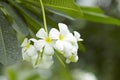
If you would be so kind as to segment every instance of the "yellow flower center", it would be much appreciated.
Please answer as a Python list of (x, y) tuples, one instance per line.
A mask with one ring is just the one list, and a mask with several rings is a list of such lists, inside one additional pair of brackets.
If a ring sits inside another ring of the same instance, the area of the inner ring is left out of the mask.
[(60, 34), (59, 37), (60, 40), (63, 40), (64, 38), (64, 36)]
[(52, 42), (51, 38), (48, 37), (44, 40), (49, 44)]
[(30, 47), (30, 43), (26, 43), (25, 45), (27, 49), (28, 48)]

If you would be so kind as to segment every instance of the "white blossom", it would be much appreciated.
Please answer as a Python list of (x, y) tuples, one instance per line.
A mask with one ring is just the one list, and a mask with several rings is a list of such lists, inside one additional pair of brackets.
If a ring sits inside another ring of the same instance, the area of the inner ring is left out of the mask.
[[(65, 24), (61, 23), (58, 24), (59, 28), (60, 31), (56, 30), (58, 29), (53, 28), (51, 29), (52, 33), (50, 34), (53, 39), (56, 39), (56, 42), (54, 46), (55, 48), (56, 49), (65, 53), (65, 52), (69, 53), (68, 50), (69, 52), (72, 48), (71, 41), (72, 43), (75, 39), (72, 34), (73, 33), (69, 33), (71, 32), (69, 31), (67, 26)], [(66, 54), (66, 56), (67, 56), (67, 55)]]
[[(81, 41), (83, 41), (83, 39), (79, 38), (82, 36), (76, 31), (74, 31), (74, 35), (70, 32), (67, 26), (68, 25), (62, 24), (64, 23), (59, 23), (58, 26), (59, 26), (59, 30), (58, 30), (54, 28), (51, 29), (49, 33), (45, 32), (46, 31), (42, 28), (36, 33), (36, 37), (38, 37), (38, 39), (32, 38), (28, 40), (29, 39), (25, 38), (21, 46), (22, 48), (22, 54), (23, 60), (25, 60), (31, 62), (34, 68), (39, 68), (46, 69), (50, 68), (53, 63), (54, 63), (53, 58), (54, 53), (55, 51), (53, 50), (57, 50), (61, 52), (62, 54), (66, 59), (66, 63), (75, 62), (79, 61), (78, 60), (78, 54), (77, 56), (78, 49), (78, 43), (76, 42)], [(33, 42), (32, 44), (30, 43)]]
[[(53, 42), (51, 37), (48, 35), (47, 34), (43, 28), (42, 28), (37, 32), (36, 36), (40, 39), (34, 42), (36, 43), (34, 43), (37, 49), (42, 50), (43, 50), (43, 53), (47, 55), (53, 55), (54, 54), (53, 43), (55, 42)], [(50, 32), (51, 32), (51, 31), (50, 30)]]
[(25, 38), (21, 46), (22, 48), (22, 54), (23, 60), (30, 61), (32, 61), (32, 57), (37, 55), (37, 52), (34, 46), (30, 44), (30, 40), (29, 40), (26, 38)]
[(33, 67), (35, 68), (48, 69), (53, 63), (53, 61), (52, 56), (49, 56), (45, 54), (42, 54), (42, 51), (38, 51), (35, 46), (30, 44), (31, 40), (32, 41), (36, 42), (37, 40), (33, 38), (28, 40), (29, 39), (25, 38), (21, 46), (22, 48), (22, 52), (23, 60), (25, 60), (32, 63)]
[(66, 57), (67, 58), (66, 61), (68, 63), (73, 62), (77, 62), (78, 60), (77, 52), (78, 48), (77, 40), (78, 41), (82, 41), (81, 37), (80, 39), (80, 34), (76, 31), (74, 31), (74, 35), (70, 32), (67, 26), (68, 25), (62, 24), (64, 23), (60, 23), (58, 24), (59, 28), (59, 31), (56, 29), (55, 28), (51, 29), (52, 33), (51, 32), (51, 37), (54, 39), (56, 39), (56, 42), (54, 46), (55, 48), (56, 49), (62, 52), (65, 58)]

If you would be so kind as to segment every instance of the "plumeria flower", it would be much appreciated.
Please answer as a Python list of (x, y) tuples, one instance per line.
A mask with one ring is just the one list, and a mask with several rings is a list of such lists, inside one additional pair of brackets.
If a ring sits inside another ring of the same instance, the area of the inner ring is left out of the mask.
[(81, 41), (84, 40), (80, 38), (80, 34), (76, 31), (74, 31), (74, 35), (70, 32), (67, 26), (68, 25), (62, 24), (64, 23), (60, 23), (58, 24), (59, 28), (59, 31), (56, 29), (55, 28), (51, 29), (52, 33), (51, 32), (52, 35), (51, 36), (52, 38), (57, 40), (54, 47), (56, 47), (54, 48), (62, 52), (65, 58), (66, 57), (67, 58), (66, 61), (68, 63), (73, 62), (77, 62), (78, 60), (77, 52), (78, 48), (78, 46), (77, 41)]
[(82, 36), (76, 31), (74, 31), (74, 36), (76, 39), (72, 45), (73, 45), (72, 50), (71, 49), (72, 56), (70, 56), (70, 57), (66, 59), (66, 63), (75, 62), (79, 61), (78, 60), (78, 54), (77, 56), (78, 48), (78, 43), (76, 42), (81, 41), (83, 41), (83, 39), (79, 38)]
[[(59, 30), (58, 30), (54, 28), (51, 29), (49, 33), (49, 34), (42, 28), (38, 31), (36, 35), (39, 38), (37, 39), (32, 38), (28, 40), (29, 39), (25, 38), (21, 46), (22, 48), (22, 52), (23, 60), (24, 60), (28, 61), (32, 63), (34, 68), (38, 68), (47, 69), (52, 65), (54, 61), (53, 60), (54, 50), (60, 51), (62, 54), (66, 59), (66, 63), (75, 62), (79, 61), (78, 60), (78, 54), (77, 56), (78, 48), (78, 43), (76, 42), (81, 41), (82, 41), (84, 40), (79, 37), (81, 37), (79, 33), (76, 31), (74, 31), (74, 35), (70, 32), (67, 26), (68, 25), (62, 24), (64, 23), (59, 23), (58, 26), (59, 26)], [(33, 44), (30, 43), (33, 42)]]
[(77, 51), (78, 53), (78, 43), (76, 42), (81, 41), (82, 41), (84, 40), (79, 37), (81, 37), (79, 33), (76, 31), (74, 31), (74, 36), (76, 39), (74, 43), (71, 45), (73, 46), (71, 51), (72, 55), (73, 56), (69, 56), (71, 57), (67, 58), (66, 62), (68, 63), (73, 62), (77, 62), (78, 60)]
[(31, 45), (30, 42), (33, 41), (37, 41), (37, 40), (33, 38), (28, 40), (29, 39), (25, 38), (21, 46), (22, 48), (22, 52), (23, 60), (25, 60), (32, 63), (33, 67), (35, 68), (48, 69), (50, 67), (52, 67), (50, 66), (54, 63), (53, 62), (52, 56), (50, 56), (43, 54), (43, 56), (41, 52), (43, 51), (40, 52), (38, 51), (37, 50), (34, 45)]
[(67, 26), (65, 24), (61, 23), (60, 23), (58, 24), (59, 28), (60, 31), (59, 31), (56, 29), (55, 28), (51, 29), (51, 33), (52, 31), (51, 36), (52, 38), (57, 40), (54, 47), (58, 50), (61, 51), (65, 52), (66, 51), (70, 51), (68, 50), (72, 49), (71, 41), (72, 43), (75, 39), (72, 34), (73, 33), (69, 33), (71, 32), (69, 31)]
[(52, 38), (57, 40), (54, 47), (56, 48), (54, 49), (56, 49), (63, 52), (65, 54), (62, 54), (66, 57), (68, 57), (72, 56), (71, 51), (73, 49), (73, 45), (71, 45), (77, 41), (75, 37), (73, 35), (68, 29), (67, 25), (63, 24), (64, 23), (60, 23), (58, 25), (59, 27), (59, 31), (56, 29), (55, 28), (51, 29), (51, 33), (52, 31), (51, 36)]
[[(43, 50), (43, 53), (47, 55), (53, 55), (54, 54), (54, 50), (53, 45), (54, 43), (51, 37), (48, 35), (47, 34), (43, 28), (42, 28), (37, 32), (36, 36), (40, 39), (39, 40), (35, 41), (34, 42), (35, 47), (39, 50)], [(51, 31), (50, 32), (51, 34)]]
[(26, 38), (25, 38), (22, 44), (21, 43), (22, 50), (22, 54), (23, 60), (30, 61), (32, 61), (32, 57), (37, 55), (37, 52), (34, 46), (30, 44), (31, 41)]

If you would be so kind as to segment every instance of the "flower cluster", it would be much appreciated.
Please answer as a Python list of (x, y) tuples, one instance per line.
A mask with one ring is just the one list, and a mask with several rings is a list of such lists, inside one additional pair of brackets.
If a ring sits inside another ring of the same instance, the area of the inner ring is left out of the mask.
[(77, 52), (78, 48), (78, 46), (77, 42), (79, 41), (83, 41), (84, 40), (80, 38), (80, 34), (76, 31), (75, 30), (73, 35), (68, 29), (67, 25), (63, 24), (64, 23), (59, 23), (58, 26), (59, 26), (59, 30), (58, 30), (54, 28), (52, 28), (48, 34), (47, 34), (43, 28), (42, 28), (37, 32), (36, 37), (38, 37), (38, 39), (36, 39), (32, 38), (28, 40), (29, 39), (25, 38), (21, 46), (22, 48), (22, 52), (23, 60), (24, 60), (28, 61), (32, 63), (34, 67), (44, 68), (48, 68), (52, 65), (54, 61), (53, 60), (53, 56), (56, 50), (57, 51), (61, 52), (61, 53), (66, 59), (66, 63), (75, 62), (79, 61), (78, 60)]

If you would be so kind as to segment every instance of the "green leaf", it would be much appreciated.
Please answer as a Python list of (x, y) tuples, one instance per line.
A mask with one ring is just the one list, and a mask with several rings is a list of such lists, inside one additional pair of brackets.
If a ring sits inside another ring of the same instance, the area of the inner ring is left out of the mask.
[(13, 29), (9, 23), (1, 10), (0, 11), (0, 62), (4, 65), (10, 65), (18, 62), (22, 59), (21, 54), (21, 53), (20, 49), (19, 44), (16, 37)]
[(72, 18), (81, 19), (89, 20), (90, 21), (103, 23), (112, 24), (120, 25), (120, 20), (106, 15), (104, 14), (98, 13), (97, 11), (97, 13), (89, 11), (83, 10), (82, 9), (83, 15), (84, 16), (79, 15), (79, 13), (76, 13), (69, 11), (70, 12), (66, 11), (66, 13), (60, 12), (53, 9), (49, 9), (48, 7), (48, 10), (56, 14), (61, 15), (61, 16), (65, 14), (71, 16)]
[(24, 18), (31, 30), (35, 33), (41, 28), (41, 25), (39, 21), (38, 23), (38, 21), (35, 16), (36, 15), (31, 14), (30, 12), (26, 10), (20, 5), (11, 0), (9, 0), (10, 4), (23, 16), (21, 17), (25, 17)]
[[(112, 24), (120, 25), (120, 20), (118, 19), (107, 16), (104, 14), (103, 14), (102, 10), (101, 10), (98, 8), (91, 8), (83, 7), (83, 6), (81, 7), (75, 4), (74, 0), (43, 0), (43, 2), (46, 7), (46, 9), (53, 13), (58, 14), (58, 15), (66, 17), (70, 19), (85, 19), (90, 21), (103, 23)], [(36, 6), (37, 7), (41, 7), (39, 6), (40, 4), (36, 1), (32, 1), (34, 0), (28, 1), (30, 0), (23, 0), (25, 1), (31, 4), (32, 5)], [(24, 1), (22, 0), (21, 0), (22, 3)]]
[(18, 13), (14, 10), (16, 9), (14, 9), (9, 5), (7, 3), (1, 2), (1, 5), (3, 5), (3, 7), (7, 10), (10, 15), (10, 17), (11, 15), (13, 19), (12, 26), (16, 31), (20, 33), (26, 35), (24, 36), (28, 35), (28, 30), (27, 26), (25, 22), (21, 17), (22, 16), (18, 15)]
[[(64, 10), (68, 11), (79, 12), (80, 14), (78, 15), (82, 15), (82, 13), (80, 7), (75, 4), (74, 0), (43, 0), (44, 5), (50, 7), (52, 7), (58, 9), (62, 11), (66, 11)], [(40, 1), (38, 0), (37, 4), (37, 5), (36, 4), (34, 0), (29, 1), (31, 0), (23, 0), (25, 1), (21, 0), (19, 1), (23, 2), (24, 2), (24, 1), (32, 4), (37, 6), (39, 6), (40, 4), (38, 2)], [(39, 4), (39, 5), (38, 5), (38, 4)]]
[(13, 71), (15, 70), (11, 68), (7, 68), (6, 71), (7, 79), (10, 80), (17, 80), (17, 75), (15, 71)]
[(74, 0), (43, 0), (44, 5), (50, 7), (60, 10), (64, 12), (68, 12), (66, 11), (70, 12), (68, 11), (80, 13), (79, 15), (83, 15), (82, 14), (80, 7), (79, 7), (75, 4)]
[[(57, 7), (59, 4), (56, 5), (54, 2), (52, 3), (47, 2), (47, 0), (45, 0), (45, 6), (49, 7), (55, 10), (48, 9), (51, 11), (55, 13), (56, 12), (57, 14), (59, 10), (60, 12), (61, 10), (61, 13), (68, 15), (74, 18), (84, 19), (92, 21), (97, 22), (105, 23), (112, 24), (120, 25), (120, 20), (107, 16), (103, 14), (100, 14), (103, 12), (97, 11), (94, 10), (96, 9), (89, 9), (84, 7), (84, 9), (82, 6), (82, 11), (83, 15), (81, 15), (81, 11), (77, 11), (77, 12), (70, 10), (71, 9), (66, 10), (63, 8), (59, 8)], [(54, 0), (55, 2), (57, 0)], [(48, 1), (53, 1), (51, 0)], [(59, 0), (56, 2), (57, 3)], [(76, 9), (78, 9), (77, 7)], [(57, 9), (58, 11), (56, 11)]]
[(39, 18), (38, 16), (37, 18), (37, 16), (26, 9), (22, 7), (19, 6), (20, 9), (21, 7), (21, 11), (25, 12), (21, 14), (24, 16), (24, 17), (27, 23), (33, 32), (36, 33), (42, 26), (42, 24)]
[(99, 22), (103, 23), (112, 24), (120, 25), (120, 20), (106, 15), (92, 12), (84, 11), (83, 10), (84, 16), (83, 17), (77, 16), (80, 18), (82, 18), (90, 21)]
[(12, 17), (10, 15), (2, 5), (0, 4), (1, 7), (0, 8), (10, 23), (14, 22), (13, 21)]
[[(32, 6), (30, 5), (24, 5), (23, 3), (23, 7), (24, 7), (34, 14), (41, 20), (44, 20), (42, 19), (41, 8)], [(48, 26), (53, 27), (57, 27), (57, 23), (53, 21), (53, 20), (49, 18), (50, 15), (51, 17), (50, 12), (45, 12), (47, 13), (46, 18)], [(39, 21), (42, 22), (43, 24), (43, 21)]]
[[(76, 5), (73, 0), (43, 0), (43, 2), (45, 6), (46, 8), (47, 6), (46, 10), (48, 7), (48, 10), (51, 10), (49, 8), (53, 8), (55, 11), (58, 10), (57, 12), (58, 15), (60, 15), (64, 17), (66, 17), (70, 19), (74, 19), (70, 17), (70, 15), (74, 15), (74, 13), (79, 13), (79, 15), (83, 16), (83, 15), (79, 6)], [(23, 0), (25, 1), (21, 0), (20, 0), (21, 2), (19, 3), (23, 3), (26, 2), (37, 7), (41, 7), (40, 6), (39, 2), (31, 0), (32, 1), (28, 0)], [(62, 14), (60, 12), (61, 12), (65, 13), (66, 14)], [(59, 13), (58, 11), (60, 11)]]
[(90, 7), (84, 6), (80, 6), (81, 10), (92, 12), (99, 13), (103, 14), (104, 12), (98, 7)]

